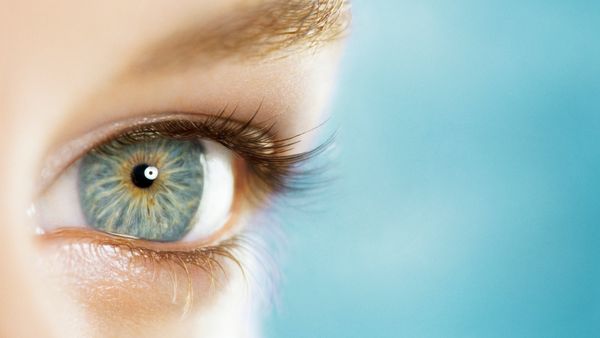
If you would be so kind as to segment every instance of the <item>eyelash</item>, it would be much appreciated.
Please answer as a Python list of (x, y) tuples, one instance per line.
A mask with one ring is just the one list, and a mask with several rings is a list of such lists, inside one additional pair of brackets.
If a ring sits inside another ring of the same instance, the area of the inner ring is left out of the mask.
[(48, 234), (41, 240), (48, 240), (59, 239), (85, 248), (84, 254), (96, 257), (103, 257), (110, 259), (111, 253), (118, 252), (130, 258), (129, 268), (141, 265), (154, 272), (158, 266), (167, 268), (173, 281), (174, 296), (177, 292), (178, 274), (173, 268), (179, 268), (183, 271), (187, 285), (183, 315), (187, 314), (194, 303), (193, 268), (199, 269), (207, 274), (211, 281), (211, 285), (217, 285), (220, 276), (227, 277), (227, 270), (222, 259), (226, 259), (234, 263), (245, 279), (247, 275), (246, 270), (236, 253), (244, 248), (242, 236), (237, 236), (216, 245), (197, 248), (188, 251), (166, 250), (159, 250), (141, 245), (142, 241), (119, 236), (106, 234), (91, 230), (71, 229), (67, 228), (54, 231)]
[[(306, 170), (307, 163), (327, 150), (333, 144), (334, 136), (329, 137), (326, 141), (309, 151), (295, 154), (289, 153), (305, 133), (286, 138), (277, 139), (272, 136), (276, 134), (276, 122), (256, 122), (260, 107), (250, 118), (243, 122), (235, 119), (236, 110), (227, 113), (225, 108), (216, 115), (206, 116), (202, 119), (182, 118), (153, 122), (126, 130), (115, 136), (124, 142), (137, 142), (155, 137), (168, 137), (178, 139), (194, 139), (205, 138), (222, 144), (244, 160), (246, 170), (245, 185), (246, 198), (256, 206), (266, 207), (271, 206), (271, 201), (279, 201), (278, 197), (288, 196), (315, 188), (318, 181), (313, 180), (322, 173), (318, 170)], [(250, 244), (239, 235), (213, 245), (182, 250), (154, 248), (146, 241), (100, 233), (93, 230), (63, 229), (48, 233), (48, 238), (70, 239), (77, 242), (84, 241), (97, 251), (107, 245), (134, 257), (138, 257), (155, 264), (165, 263), (182, 268), (190, 279), (189, 266), (198, 268), (212, 275), (217, 272), (226, 272), (218, 258), (230, 259), (245, 276), (243, 263), (236, 255), (236, 251)], [(93, 149), (115, 138), (114, 134), (98, 143)]]
[[(248, 179), (249, 190), (253, 195), (251, 201), (262, 203), (267, 202), (267, 196), (279, 196), (308, 191), (318, 186), (319, 182), (315, 179), (323, 173), (319, 170), (306, 170), (306, 163), (326, 151), (334, 143), (335, 135), (331, 136), (318, 146), (309, 151), (293, 154), (288, 154), (306, 132), (291, 137), (278, 139), (272, 137), (276, 132), (276, 122), (255, 122), (260, 107), (245, 123), (235, 119), (236, 109), (226, 115), (226, 109), (221, 110), (217, 115), (206, 116), (202, 119), (183, 118), (149, 123), (123, 132), (120, 138), (126, 142), (137, 142), (155, 137), (168, 137), (182, 140), (189, 139), (207, 138), (221, 144), (243, 159), (249, 174)], [(102, 143), (109, 141), (105, 139)]]

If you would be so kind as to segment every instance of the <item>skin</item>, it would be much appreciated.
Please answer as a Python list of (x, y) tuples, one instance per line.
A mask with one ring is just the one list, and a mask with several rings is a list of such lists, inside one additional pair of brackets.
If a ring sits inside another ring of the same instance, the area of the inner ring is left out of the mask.
[[(226, 38), (245, 28), (226, 25), (244, 20), (246, 13), (261, 13), (269, 8), (263, 0), (194, 0), (162, 1), (36, 1), (2, 2), (0, 13), (0, 75), (0, 144), (3, 173), (0, 177), (0, 219), (2, 230), (0, 250), (0, 336), (5, 337), (251, 337), (259, 334), (257, 298), (259, 291), (230, 263), (223, 263), (226, 271), (210, 274), (199, 268), (169, 270), (164, 265), (154, 270), (142, 261), (106, 245), (98, 256), (86, 245), (95, 235), (77, 233), (66, 236), (35, 236), (36, 217), (28, 217), (26, 211), (39, 193), (40, 187), (51, 183), (58, 167), (86, 145), (85, 137), (117, 122), (163, 112), (216, 114), (226, 106), (236, 106), (239, 120), (247, 119), (261, 106), (257, 120), (277, 120), (277, 137), (290, 137), (308, 131), (323, 122), (339, 56), (343, 17), (314, 37), (305, 32), (295, 42), (260, 44), (270, 39), (268, 29), (251, 44), (249, 34), (232, 40), (233, 48), (222, 48), (223, 36), (213, 38), (219, 31), (211, 28), (225, 26)], [(236, 217), (228, 231), (235, 232), (255, 225), (256, 217)], [(314, 146), (314, 133), (308, 133), (292, 148), (291, 153), (305, 151)], [(241, 261), (251, 269), (257, 264), (256, 258), (242, 253)], [(287, 23), (281, 22), (271, 30), (281, 31)], [(289, 27), (296, 27), (299, 21), (290, 20)], [(193, 40), (199, 32), (204, 32), (201, 39)], [(187, 287), (195, 292), (191, 301)]]

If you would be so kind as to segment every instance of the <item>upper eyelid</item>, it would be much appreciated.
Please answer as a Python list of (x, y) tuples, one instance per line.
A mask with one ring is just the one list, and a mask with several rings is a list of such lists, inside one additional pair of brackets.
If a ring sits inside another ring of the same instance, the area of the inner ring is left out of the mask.
[[(319, 145), (307, 151), (294, 151), (303, 136), (320, 128), (323, 124), (296, 135), (285, 137), (278, 137), (278, 132), (272, 119), (261, 121), (257, 119), (260, 106), (250, 118), (241, 121), (236, 119), (236, 108), (228, 112), (225, 108), (216, 115), (193, 113), (169, 113), (157, 114), (124, 120), (99, 128), (69, 142), (46, 159), (44, 168), (41, 172), (39, 188), (34, 194), (36, 198), (42, 195), (59, 175), (87, 152), (97, 146), (128, 133), (163, 124), (162, 136), (185, 137), (184, 132), (192, 132), (188, 137), (205, 138), (218, 142), (233, 151), (235, 155), (243, 159), (240, 163), (244, 169), (237, 172), (245, 176), (240, 178), (245, 182), (244, 187), (248, 203), (253, 206), (265, 207), (278, 196), (293, 193), (312, 191), (327, 184), (329, 179), (319, 179), (327, 169), (327, 163), (307, 170), (303, 164), (325, 152), (335, 143), (335, 133)], [(169, 126), (170, 131), (164, 129), (165, 124)], [(302, 197), (306, 194), (295, 194)]]
[[(35, 195), (37, 196), (43, 193), (60, 174), (79, 159), (84, 154), (95, 147), (127, 133), (142, 129), (147, 126), (155, 125), (170, 121), (184, 121), (201, 123), (208, 121), (217, 121), (220, 119), (227, 119), (227, 123), (234, 123), (241, 126), (248, 123), (235, 120), (231, 115), (224, 117), (224, 110), (217, 115), (194, 113), (177, 112), (173, 113), (161, 113), (142, 116), (127, 119), (106, 124), (68, 141), (49, 153), (44, 160), (40, 174), (38, 189)], [(209, 137), (212, 135), (195, 135), (198, 137)]]

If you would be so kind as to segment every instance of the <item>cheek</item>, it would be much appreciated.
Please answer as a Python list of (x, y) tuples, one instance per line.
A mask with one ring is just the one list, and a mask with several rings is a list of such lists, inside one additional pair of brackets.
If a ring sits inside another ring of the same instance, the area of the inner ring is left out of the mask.
[(65, 296), (81, 317), (77, 322), (86, 327), (78, 328), (79, 332), (89, 332), (91, 336), (152, 336), (169, 328), (169, 336), (175, 327), (181, 330), (188, 325), (186, 321), (211, 309), (227, 287), (231, 274), (237, 274), (239, 270), (226, 258), (214, 256), (212, 260), (200, 261), (195, 264), (174, 259), (133, 253), (128, 249), (117, 249), (110, 245), (104, 245), (84, 243), (70, 243), (53, 239), (44, 241), (39, 245), (42, 252), (40, 265), (47, 277), (46, 286)]

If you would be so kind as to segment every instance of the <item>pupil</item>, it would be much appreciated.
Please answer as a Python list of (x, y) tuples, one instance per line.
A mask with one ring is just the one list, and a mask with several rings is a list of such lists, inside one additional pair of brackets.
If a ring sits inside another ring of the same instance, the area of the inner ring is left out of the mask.
[(147, 164), (139, 164), (134, 167), (131, 173), (131, 177), (132, 181), (137, 187), (142, 188), (146, 188), (150, 187), (153, 183), (155, 179), (150, 179), (146, 177), (145, 170), (149, 167), (151, 167)]

